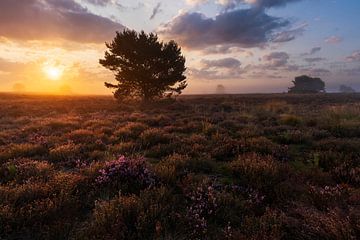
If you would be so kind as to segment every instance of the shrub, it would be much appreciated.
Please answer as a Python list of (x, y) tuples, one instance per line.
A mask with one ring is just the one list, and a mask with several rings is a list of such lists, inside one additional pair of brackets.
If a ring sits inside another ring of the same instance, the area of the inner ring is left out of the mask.
[(233, 174), (236, 179), (241, 183), (252, 186), (255, 188), (264, 189), (268, 190), (273, 187), (280, 182), (286, 179), (287, 173), (284, 167), (280, 164), (275, 161), (272, 157), (268, 156), (261, 156), (257, 154), (253, 153), (251, 154), (239, 155), (238, 159), (230, 163), (230, 167)]
[(186, 166), (188, 162), (191, 159), (186, 155), (181, 155), (176, 153), (167, 157), (163, 160), (157, 164), (155, 165), (154, 170), (156, 174), (162, 181), (166, 183), (175, 184), (177, 177), (184, 175)]
[(75, 143), (88, 144), (94, 143), (98, 140), (95, 136), (94, 132), (84, 129), (77, 129), (67, 134), (67, 139)]
[(47, 151), (48, 150), (41, 145), (37, 144), (30, 144), (26, 143), (24, 144), (13, 144), (0, 148), (0, 161), (5, 161), (16, 158), (22, 158), (40, 156), (44, 155)]
[(64, 164), (69, 165), (74, 165), (77, 160), (81, 158), (81, 150), (80, 146), (75, 144), (72, 142), (65, 143), (67, 144), (57, 146), (51, 149), (49, 153), (49, 159), (51, 162)]
[(302, 119), (298, 116), (289, 114), (284, 114), (280, 116), (280, 123), (287, 125), (294, 126), (298, 126), (302, 123)]
[(144, 146), (153, 146), (159, 144), (165, 144), (170, 142), (171, 138), (170, 136), (161, 130), (159, 129), (152, 128), (144, 131), (140, 136), (140, 138)]
[(126, 193), (137, 193), (141, 190), (154, 186), (155, 182), (155, 177), (149, 169), (146, 164), (144, 158), (127, 158), (124, 156), (120, 156), (117, 160), (113, 160), (105, 163), (105, 167), (99, 171), (99, 175), (95, 181), (99, 186), (106, 187), (112, 190), (120, 190)]

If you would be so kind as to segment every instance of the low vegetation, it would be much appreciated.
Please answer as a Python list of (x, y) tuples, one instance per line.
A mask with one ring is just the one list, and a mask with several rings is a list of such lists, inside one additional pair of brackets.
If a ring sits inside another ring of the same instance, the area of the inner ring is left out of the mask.
[(287, 95), (258, 95), (181, 97), (176, 101), (166, 100), (155, 103), (118, 104), (110, 97), (69, 97), (17, 96), (3, 94), (0, 100), (0, 239), (255, 239), (360, 239), (360, 95), (355, 94)]

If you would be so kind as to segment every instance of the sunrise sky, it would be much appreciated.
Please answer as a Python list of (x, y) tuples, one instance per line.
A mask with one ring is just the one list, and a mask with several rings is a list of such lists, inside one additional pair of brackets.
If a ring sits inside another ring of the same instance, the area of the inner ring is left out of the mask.
[(133, 0), (0, 0), (0, 92), (18, 91), (54, 93), (95, 94), (111, 94), (110, 90), (104, 87), (104, 81), (110, 81), (113, 77), (112, 73), (100, 66), (98, 60), (103, 57), (105, 49), (104, 42), (112, 40), (116, 32), (126, 28), (157, 32), (162, 40), (173, 39), (179, 43), (187, 60), (189, 88), (184, 93), (213, 93), (219, 84), (224, 85), (226, 93), (279, 92), (286, 91), (295, 76), (303, 74), (321, 77), (326, 83), (328, 91), (337, 91), (340, 85), (345, 84), (360, 91), (360, 0), (147, 0), (143, 1)]

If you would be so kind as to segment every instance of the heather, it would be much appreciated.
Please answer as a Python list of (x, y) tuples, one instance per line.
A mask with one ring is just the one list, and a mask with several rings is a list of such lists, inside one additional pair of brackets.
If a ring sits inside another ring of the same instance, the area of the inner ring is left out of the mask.
[(286, 94), (264, 95), (184, 96), (177, 99), (148, 103), (132, 103), (120, 104), (109, 97), (68, 97), (13, 95), (2, 94), (0, 103), (0, 239), (255, 239), (360, 239), (360, 95), (350, 94), (290, 95)]

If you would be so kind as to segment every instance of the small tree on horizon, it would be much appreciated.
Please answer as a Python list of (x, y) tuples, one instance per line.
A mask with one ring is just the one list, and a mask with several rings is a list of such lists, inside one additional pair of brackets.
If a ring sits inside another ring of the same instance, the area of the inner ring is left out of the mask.
[(339, 90), (341, 93), (356, 93), (356, 90), (354, 89), (350, 86), (344, 85), (340, 85)]
[(323, 81), (319, 78), (314, 78), (304, 75), (303, 76), (295, 77), (295, 80), (291, 82), (293, 82), (294, 86), (289, 88), (289, 93), (314, 93), (325, 92), (325, 82)]
[(181, 49), (174, 40), (166, 43), (160, 42), (157, 35), (153, 33), (147, 34), (143, 31), (139, 33), (132, 30), (125, 30), (122, 32), (116, 32), (116, 36), (111, 43), (106, 43), (107, 50), (104, 59), (99, 60), (100, 64), (114, 73), (117, 84), (105, 82), (105, 87), (115, 89), (114, 94), (115, 98), (121, 100), (127, 98), (140, 98), (144, 101), (150, 101), (156, 98), (160, 98), (173, 95), (174, 93), (181, 94), (183, 90), (187, 87), (186, 78), (184, 74), (186, 70), (185, 63), (185, 58), (181, 53)]

